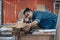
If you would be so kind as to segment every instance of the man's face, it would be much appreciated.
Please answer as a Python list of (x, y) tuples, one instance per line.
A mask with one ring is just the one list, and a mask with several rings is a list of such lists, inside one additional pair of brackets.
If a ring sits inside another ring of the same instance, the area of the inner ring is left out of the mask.
[(32, 18), (32, 12), (31, 11), (29, 12), (25, 12), (25, 16), (24, 14), (25, 18)]

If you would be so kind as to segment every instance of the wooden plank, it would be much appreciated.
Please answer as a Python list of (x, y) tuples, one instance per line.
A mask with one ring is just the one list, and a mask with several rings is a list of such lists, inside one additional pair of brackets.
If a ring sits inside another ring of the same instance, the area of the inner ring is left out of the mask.
[(57, 31), (56, 36), (56, 40), (60, 40), (60, 4), (59, 6), (59, 11), (58, 20)]

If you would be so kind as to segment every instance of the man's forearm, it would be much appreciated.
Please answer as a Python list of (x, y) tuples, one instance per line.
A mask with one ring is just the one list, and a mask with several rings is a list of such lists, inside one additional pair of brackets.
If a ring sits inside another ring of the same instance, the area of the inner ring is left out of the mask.
[(39, 22), (35, 21), (29, 24), (32, 26), (34, 26), (38, 24), (38, 23)]

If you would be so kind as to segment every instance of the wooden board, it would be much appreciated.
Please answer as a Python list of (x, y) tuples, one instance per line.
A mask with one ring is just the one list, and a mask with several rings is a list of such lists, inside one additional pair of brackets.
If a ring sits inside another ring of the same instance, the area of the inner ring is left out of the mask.
[(59, 11), (58, 20), (57, 31), (56, 36), (56, 40), (60, 40), (60, 4), (59, 6)]

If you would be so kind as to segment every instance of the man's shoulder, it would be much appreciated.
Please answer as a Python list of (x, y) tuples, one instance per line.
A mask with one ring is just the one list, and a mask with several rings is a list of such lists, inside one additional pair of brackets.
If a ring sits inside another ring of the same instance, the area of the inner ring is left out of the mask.
[(34, 11), (34, 13), (43, 12), (41, 11)]
[(41, 14), (43, 12), (41, 11), (34, 11), (33, 13), (37, 15), (37, 14)]

